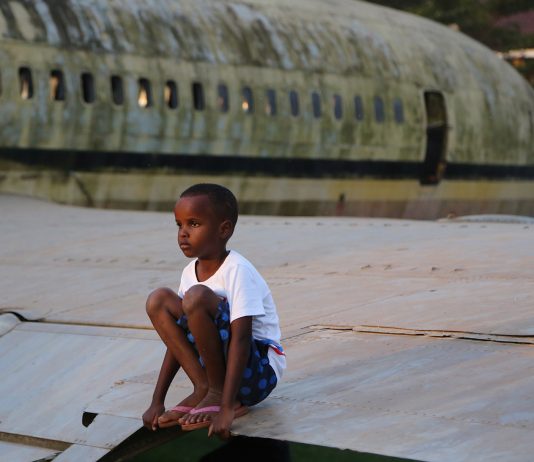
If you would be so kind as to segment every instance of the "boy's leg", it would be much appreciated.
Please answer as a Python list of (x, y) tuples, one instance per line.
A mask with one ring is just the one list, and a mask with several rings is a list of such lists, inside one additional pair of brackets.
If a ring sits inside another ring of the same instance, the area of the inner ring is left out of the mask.
[[(234, 405), (236, 410), (235, 417), (239, 417), (247, 412), (247, 406), (252, 406), (262, 401), (270, 394), (277, 384), (277, 378), (275, 372), (269, 363), (269, 341), (251, 339), (247, 362), (241, 379), (236, 401)], [(217, 406), (212, 403), (207, 404), (203, 402), (197, 405), (194, 411), (180, 420), (183, 430), (190, 430), (201, 427), (196, 426), (210, 420), (218, 411)], [(230, 321), (230, 314), (228, 304), (225, 300), (219, 302), (214, 322), (222, 342), (224, 353), (228, 348), (231, 334)], [(214, 407), (209, 409), (198, 412), (201, 407)]]
[[(196, 407), (198, 409), (206, 407), (220, 405), (226, 372), (226, 364), (223, 346), (218, 329), (214, 321), (218, 313), (218, 307), (222, 300), (208, 287), (201, 285), (197, 285), (190, 288), (184, 296), (182, 306), (188, 321), (188, 326), (194, 338), (195, 344), (205, 366), (209, 388), (208, 393)], [(180, 422), (184, 423), (193, 423), (204, 419), (203, 414), (186, 415)]]
[(192, 407), (198, 404), (205, 396), (208, 390), (208, 379), (205, 371), (200, 364), (196, 353), (193, 347), (186, 337), (185, 333), (181, 327), (176, 324), (176, 321), (184, 314), (182, 301), (175, 292), (167, 288), (160, 288), (152, 292), (147, 299), (146, 307), (147, 313), (154, 327), (172, 355), (185, 372), (192, 382), (194, 389), (193, 393), (182, 401), (180, 405)]

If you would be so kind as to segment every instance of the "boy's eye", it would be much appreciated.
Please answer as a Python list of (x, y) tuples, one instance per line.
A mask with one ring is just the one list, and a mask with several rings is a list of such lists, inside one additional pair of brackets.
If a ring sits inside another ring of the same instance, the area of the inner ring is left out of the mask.
[(191, 221), (191, 226), (193, 227), (197, 227), (201, 224), (195, 221), (193, 221), (192, 223)]
[(177, 227), (181, 228), (181, 224), (182, 223), (176, 222)]

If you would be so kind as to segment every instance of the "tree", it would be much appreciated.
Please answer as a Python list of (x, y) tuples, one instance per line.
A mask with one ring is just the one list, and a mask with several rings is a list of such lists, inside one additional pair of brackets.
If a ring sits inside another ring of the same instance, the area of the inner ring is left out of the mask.
[(455, 24), (464, 33), (496, 50), (505, 51), (510, 49), (534, 46), (534, 36), (522, 35), (518, 29), (513, 27), (499, 27), (495, 25), (496, 19), (504, 14), (509, 14), (530, 9), (532, 0), (434, 0), (371, 0), (371, 2), (414, 13), (447, 25)]

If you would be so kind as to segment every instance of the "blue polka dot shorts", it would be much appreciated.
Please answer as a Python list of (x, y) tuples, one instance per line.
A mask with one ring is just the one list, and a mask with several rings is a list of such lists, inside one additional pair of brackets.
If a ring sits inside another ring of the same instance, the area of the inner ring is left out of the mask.
[[(244, 371), (237, 398), (243, 405), (250, 406), (257, 404), (265, 399), (275, 387), (277, 383), (277, 378), (273, 369), (269, 364), (268, 353), (269, 348), (268, 344), (260, 340), (252, 339), (248, 361)], [(226, 360), (230, 336), (230, 315), (228, 302), (224, 299), (219, 303), (218, 312), (214, 320), (218, 330), (223, 347), (224, 354)], [(177, 324), (183, 329), (189, 342), (194, 346), (196, 351), (195, 339), (189, 330), (187, 322), (187, 317), (184, 315), (177, 320)], [(202, 366), (204, 366), (202, 359), (199, 354), (199, 360)]]

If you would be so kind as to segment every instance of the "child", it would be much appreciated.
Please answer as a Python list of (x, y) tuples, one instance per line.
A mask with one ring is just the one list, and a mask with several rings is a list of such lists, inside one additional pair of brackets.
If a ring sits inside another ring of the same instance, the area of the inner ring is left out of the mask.
[[(148, 296), (146, 307), (151, 322), (167, 348), (153, 395), (152, 403), (143, 416), (144, 426), (153, 429), (181, 424), (183, 430), (209, 427), (209, 433), (227, 437), (233, 420), (247, 412), (248, 407), (259, 403), (274, 389), (285, 367), (285, 356), (280, 345), (280, 332), (276, 308), (267, 284), (249, 261), (233, 250), (227, 250), (226, 245), (233, 233), (238, 217), (237, 199), (227, 188), (213, 184), (197, 184), (184, 191), (175, 206), (174, 212), (178, 229), (178, 245), (186, 257), (195, 258), (183, 271), (178, 294), (167, 288), (157, 289)], [(193, 392), (172, 409), (164, 413), (164, 398), (175, 375), (181, 366), (193, 384)]]

